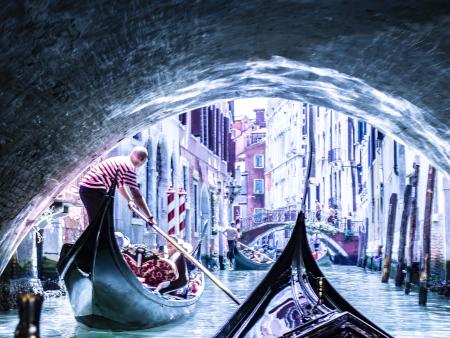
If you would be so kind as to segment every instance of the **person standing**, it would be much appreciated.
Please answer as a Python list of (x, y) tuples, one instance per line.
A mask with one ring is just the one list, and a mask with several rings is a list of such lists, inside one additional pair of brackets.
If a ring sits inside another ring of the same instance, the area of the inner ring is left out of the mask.
[(316, 202), (316, 219), (317, 221), (321, 221), (321, 205), (319, 201), (317, 199)]
[(80, 197), (88, 215), (89, 223), (93, 221), (95, 217), (100, 210), (106, 194), (110, 188), (117, 172), (117, 188), (119, 192), (128, 202), (128, 206), (131, 210), (135, 208), (141, 211), (149, 220), (149, 225), (156, 224), (146, 202), (140, 192), (136, 180), (136, 170), (146, 162), (148, 155), (146, 148), (141, 146), (136, 146), (131, 152), (129, 156), (118, 156), (109, 158), (102, 161), (91, 167), (89, 171), (81, 179), (79, 191)]
[(228, 245), (228, 255), (227, 255), (230, 262), (230, 266), (233, 267), (234, 261), (237, 242), (237, 241), (239, 237), (239, 233), (236, 228), (236, 226), (234, 222), (233, 222), (229, 225), (231, 226), (226, 227), (224, 231), (223, 232), (225, 235), (227, 239)]

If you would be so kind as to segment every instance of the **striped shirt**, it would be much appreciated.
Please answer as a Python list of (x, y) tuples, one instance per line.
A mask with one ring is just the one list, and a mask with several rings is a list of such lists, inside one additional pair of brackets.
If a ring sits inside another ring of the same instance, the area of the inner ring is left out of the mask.
[(81, 180), (80, 185), (88, 188), (109, 190), (117, 170), (118, 171), (117, 178), (119, 187), (125, 184), (130, 187), (138, 189), (136, 174), (136, 168), (131, 161), (130, 156), (118, 156), (109, 158), (91, 167)]

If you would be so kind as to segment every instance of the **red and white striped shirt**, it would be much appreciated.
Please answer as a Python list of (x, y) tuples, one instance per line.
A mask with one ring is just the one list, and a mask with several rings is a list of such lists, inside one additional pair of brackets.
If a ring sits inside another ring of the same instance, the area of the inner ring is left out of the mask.
[(118, 172), (117, 177), (119, 186), (123, 186), (125, 184), (131, 187), (138, 189), (136, 174), (136, 168), (131, 161), (130, 156), (117, 156), (104, 160), (90, 168), (90, 170), (85, 174), (80, 183), (80, 185), (90, 188), (97, 189), (103, 189), (108, 190), (111, 186), (113, 180), (117, 171)]

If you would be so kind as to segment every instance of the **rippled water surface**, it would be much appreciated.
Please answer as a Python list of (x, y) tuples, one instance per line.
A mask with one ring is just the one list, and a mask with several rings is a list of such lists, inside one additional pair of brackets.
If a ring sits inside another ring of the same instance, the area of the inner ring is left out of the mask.
[[(374, 322), (396, 337), (450, 337), (450, 300), (434, 294), (430, 293), (427, 307), (419, 307), (417, 292), (405, 297), (403, 290), (395, 287), (392, 281), (388, 284), (381, 284), (379, 273), (363, 272), (360, 268), (343, 266), (332, 266), (326, 269), (326, 274), (338, 291), (352, 304)], [(41, 323), (41, 337), (159, 337), (210, 337), (217, 331), (236, 308), (238, 307), (212, 283), (208, 283), (205, 293), (198, 304), (195, 314), (183, 321), (148, 330), (124, 332), (116, 332), (101, 330), (92, 330), (76, 322), (73, 317), (70, 305), (67, 298), (45, 300)], [(243, 301), (253, 287), (264, 277), (265, 272), (257, 271), (219, 271), (216, 275)], [(0, 337), (12, 337), (18, 321), (16, 312), (12, 311), (5, 313), (0, 313)]]

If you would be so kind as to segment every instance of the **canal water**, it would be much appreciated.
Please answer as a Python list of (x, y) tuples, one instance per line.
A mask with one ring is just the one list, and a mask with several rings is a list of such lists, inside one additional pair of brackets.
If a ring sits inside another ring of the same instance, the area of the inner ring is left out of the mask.
[[(433, 293), (429, 294), (428, 306), (424, 307), (418, 306), (418, 294), (413, 292), (409, 296), (404, 295), (403, 290), (395, 287), (392, 280), (387, 284), (380, 283), (380, 273), (366, 272), (359, 268), (350, 266), (332, 266), (323, 269), (326, 275), (340, 293), (353, 305), (370, 319), (395, 337), (450, 337), (450, 300)], [(60, 337), (66, 338), (80, 337), (211, 337), (238, 307), (212, 283), (208, 282), (205, 292), (199, 302), (195, 314), (183, 321), (147, 330), (123, 332), (90, 329), (78, 323), (74, 320), (70, 305), (67, 298), (45, 299), (41, 322), (41, 338)], [(265, 271), (220, 271), (215, 274), (236, 294), (239, 299), (244, 300), (251, 290), (265, 275)], [(0, 313), (0, 337), (13, 337), (13, 333), (18, 321), (17, 313), (13, 311)]]

